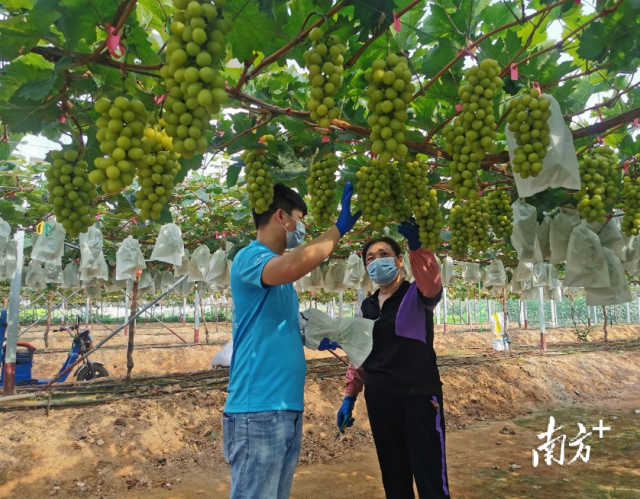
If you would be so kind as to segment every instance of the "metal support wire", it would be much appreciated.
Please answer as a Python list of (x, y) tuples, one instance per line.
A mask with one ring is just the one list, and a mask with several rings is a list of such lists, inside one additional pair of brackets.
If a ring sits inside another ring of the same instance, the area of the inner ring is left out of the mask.
[[(80, 291), (81, 290), (76, 290), (70, 295), (66, 298), (58, 292), (56, 291), (57, 294), (63, 298), (63, 301), (59, 304), (54, 307), (51, 311), (52, 313), (59, 308), (74, 295)], [(47, 317), (47, 313), (41, 317), (37, 319), (34, 323), (29, 326), (21, 331), (18, 335), (18, 337), (22, 336), (24, 333), (37, 324), (45, 318)]]
[[(84, 315), (87, 317), (87, 321), (90, 317), (90, 315), (88, 311), (89, 310), (85, 311), (82, 307), (76, 305), (71, 302), (69, 302), (70, 306), (78, 310)], [(96, 323), (97, 322), (104, 327), (110, 331), (114, 331), (110, 327), (105, 324), (97, 319), (96, 320), (94, 315), (93, 319)], [(61, 297), (60, 293), (58, 293)]]
[[(161, 320), (156, 317), (154, 316), (156, 315), (151, 314), (150, 316), (177, 337), (186, 344), (187, 343), (189, 343), (185, 340), (175, 332), (169, 327)], [(123, 290), (120, 291), (125, 295), (126, 299), (127, 297), (130, 301), (131, 297)]]
[(44, 298), (45, 293), (43, 293), (36, 298), (30, 303), (26, 306), (22, 308), (25, 309), (25, 310), (32, 307), (35, 303), (37, 303), (43, 296)]

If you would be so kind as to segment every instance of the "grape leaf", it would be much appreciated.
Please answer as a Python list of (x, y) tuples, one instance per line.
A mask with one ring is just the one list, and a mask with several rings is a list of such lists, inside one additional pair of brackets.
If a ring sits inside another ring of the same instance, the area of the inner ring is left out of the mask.
[(60, 109), (56, 106), (54, 101), (50, 101), (43, 105), (35, 104), (31, 101), (14, 96), (8, 103), (0, 103), (0, 119), (8, 128), (11, 133), (27, 133), (38, 134), (42, 129), (44, 123), (55, 121), (60, 117)]
[(199, 154), (194, 156), (190, 159), (186, 159), (181, 157), (179, 160), (181, 167), (173, 181), (174, 185), (178, 185), (180, 183), (185, 179), (188, 174), (190, 170), (194, 170), (199, 169), (201, 165), (203, 160), (203, 155)]
[(1, 3), (11, 12), (19, 10), (24, 8), (27, 9), (31, 9), (35, 3), (36, 0), (5, 0)]
[[(19, 15), (0, 21), (0, 60), (10, 61), (21, 55), (25, 55), (40, 41), (42, 37), (50, 34), (50, 25), (54, 23), (60, 16), (60, 12), (46, 11), (36, 15), (33, 10), (29, 15)], [(43, 0), (39, 0), (38, 4), (42, 3)]]
[(30, 81), (22, 85), (19, 90), (18, 96), (29, 100), (40, 101), (46, 97), (54, 87), (58, 75), (54, 72), (52, 72), (48, 78), (40, 80)]
[(4, 68), (4, 71), (0, 75), (0, 101), (6, 101), (25, 83), (32, 81), (41, 79), (48, 76), (53, 65), (45, 60), (39, 55), (30, 53), (15, 60)]

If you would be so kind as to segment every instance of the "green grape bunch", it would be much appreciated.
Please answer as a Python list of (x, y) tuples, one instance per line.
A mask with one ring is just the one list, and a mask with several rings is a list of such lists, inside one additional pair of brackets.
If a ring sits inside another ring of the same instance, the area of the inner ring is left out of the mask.
[[(273, 187), (273, 182), (271, 174), (266, 163), (267, 159), (265, 150), (246, 150), (239, 156), (245, 163), (245, 182), (251, 207), (259, 214), (267, 210), (273, 199), (274, 194)], [(275, 140), (274, 135), (266, 135), (261, 138), (264, 143)]]
[(513, 229), (513, 209), (511, 205), (511, 199), (509, 195), (503, 191), (496, 189), (487, 194), (488, 211), (489, 217), (488, 221), (496, 237), (502, 239), (512, 235)]
[(537, 177), (543, 168), (543, 160), (546, 156), (548, 147), (550, 143), (548, 119), (551, 115), (550, 101), (540, 95), (538, 89), (534, 89), (514, 98), (510, 102), (510, 111), (506, 118), (509, 130), (513, 132), (518, 146), (514, 151), (513, 166), (514, 173), (520, 174), (522, 178)]
[(451, 250), (452, 256), (459, 258), (464, 257), (468, 252), (469, 248), (469, 238), (467, 226), (464, 221), (465, 214), (463, 206), (459, 205), (455, 205), (450, 209), (449, 224), (451, 235), (449, 243)]
[(304, 57), (308, 71), (308, 78), (312, 86), (306, 108), (311, 112), (310, 116), (321, 128), (329, 128), (332, 120), (340, 117), (340, 109), (336, 105), (335, 98), (342, 86), (341, 76), (344, 70), (343, 66), (346, 47), (340, 42), (340, 38), (336, 35), (326, 36), (322, 28), (316, 27), (309, 32), (309, 37), (312, 41), (312, 47), (304, 53)]
[(622, 219), (621, 228), (625, 235), (629, 237), (638, 235), (640, 230), (640, 184), (637, 179), (633, 179), (626, 174), (623, 180), (623, 189), (625, 200), (625, 211)]
[(166, 122), (161, 118), (156, 125), (147, 127), (144, 132), (143, 141), (149, 145), (151, 152), (144, 157), (145, 164), (137, 167), (136, 172), (140, 186), (135, 194), (136, 200), (135, 205), (140, 211), (140, 216), (144, 219), (150, 217), (155, 220), (159, 218), (164, 207), (171, 196), (174, 186), (174, 180), (181, 167), (178, 161), (180, 155), (174, 151), (171, 137), (166, 134)]
[(130, 100), (123, 96), (119, 96), (112, 103), (107, 97), (102, 97), (96, 101), (94, 107), (101, 115), (97, 120), (98, 131), (96, 137), (100, 144), (100, 150), (108, 156), (94, 159), (97, 170), (92, 171), (90, 179), (96, 185), (100, 185), (105, 194), (116, 192), (133, 183), (136, 165), (144, 164), (144, 156), (150, 152), (150, 148), (142, 141), (144, 130), (148, 123), (148, 115), (143, 104), (138, 100)]
[(618, 185), (618, 176), (616, 168), (617, 158), (613, 150), (607, 146), (598, 146), (587, 151), (579, 163), (579, 171), (581, 179), (581, 189), (573, 194), (574, 198), (578, 202), (577, 206), (581, 211), (581, 217), (591, 223), (595, 221), (604, 222), (607, 211), (612, 208), (620, 192)]
[(169, 94), (163, 103), (167, 135), (173, 138), (173, 145), (175, 152), (188, 159), (198, 152), (203, 153), (207, 150), (208, 144), (205, 134), (212, 115), (218, 114), (228, 97), (225, 88), (225, 78), (220, 71), (225, 57), (225, 36), (234, 29), (232, 21), (224, 17), (222, 9), (227, 5), (225, 0), (175, 0), (174, 5), (178, 10), (173, 16), (170, 26), (171, 36), (167, 39), (166, 58), (167, 64), (161, 68), (160, 74), (164, 79)]
[(419, 228), (420, 239), (424, 246), (433, 251), (437, 250), (442, 243), (441, 232), (443, 225), (443, 218), (437, 198), (435, 189), (429, 189), (428, 172), (428, 166), (421, 157), (415, 157), (408, 156), (403, 159), (400, 175), (402, 179), (402, 188), (409, 204), (409, 209), (412, 213)]
[(454, 119), (453, 123), (444, 127), (442, 133), (446, 140), (446, 150), (453, 157), (450, 165), (451, 175), (449, 186), (453, 188), (458, 199), (468, 199), (477, 200), (479, 196), (479, 189), (477, 183), (477, 171), (486, 154), (495, 152), (495, 143), (497, 126), (494, 111), (494, 98), (503, 84), (500, 74), (500, 69), (497, 61), (492, 59), (485, 59), (477, 66), (469, 68), (465, 73), (464, 78), (458, 92), (462, 102), (460, 115)]
[(463, 203), (463, 219), (466, 226), (470, 245), (475, 252), (485, 252), (491, 245), (489, 230), (489, 206), (486, 198), (482, 197), (476, 200), (468, 200)]
[(51, 151), (53, 162), (44, 174), (48, 181), (47, 188), (50, 194), (49, 199), (53, 207), (53, 211), (57, 220), (71, 237), (76, 237), (81, 233), (86, 233), (89, 227), (94, 224), (95, 211), (91, 208), (90, 204), (97, 196), (95, 185), (90, 181), (90, 177), (87, 171), (88, 164), (79, 158), (77, 151), (71, 149), (64, 151)]
[(311, 212), (314, 222), (320, 226), (325, 226), (329, 225), (333, 211), (332, 204), (335, 197), (337, 185), (336, 178), (336, 174), (340, 162), (338, 157), (332, 153), (317, 161), (312, 165), (310, 174), (306, 181), (311, 199)]
[(390, 54), (384, 59), (375, 60), (372, 64), (371, 70), (366, 73), (365, 77), (369, 84), (366, 91), (368, 99), (368, 109), (371, 113), (366, 121), (371, 128), (370, 139), (372, 143), (371, 152), (379, 156), (380, 162), (383, 166), (395, 158), (401, 159), (407, 154), (408, 150), (404, 144), (405, 138), (408, 104), (412, 101), (415, 87), (411, 82), (412, 76), (406, 57), (400, 57), (395, 54)]
[(398, 167), (393, 163), (388, 163), (386, 166), (386, 174), (390, 180), (390, 190), (391, 194), (387, 200), (387, 204), (390, 208), (391, 218), (396, 222), (403, 222), (408, 220), (412, 215), (411, 207), (404, 189), (404, 186), (401, 174)]
[(382, 211), (386, 204), (387, 200), (391, 195), (390, 179), (387, 175), (387, 170), (381, 164), (379, 159), (372, 159), (369, 166), (362, 166), (356, 174), (359, 181), (356, 186), (356, 190), (362, 213), (362, 217), (365, 222), (369, 222), (375, 231), (380, 231), (387, 225), (388, 217)]

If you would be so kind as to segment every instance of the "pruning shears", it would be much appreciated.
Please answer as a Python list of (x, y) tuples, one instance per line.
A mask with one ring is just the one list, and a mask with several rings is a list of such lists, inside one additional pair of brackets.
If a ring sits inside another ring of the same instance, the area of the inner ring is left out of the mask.
[(35, 228), (35, 232), (39, 235), (40, 235), (44, 232), (46, 236), (50, 236), (52, 232), (52, 230), (51, 225), (47, 222), (41, 221), (41, 222), (37, 224)]
[(334, 444), (337, 441), (340, 436), (341, 433), (343, 433), (346, 426), (349, 421), (352, 421), (352, 413), (350, 412), (347, 417), (343, 420), (343, 422), (339, 428), (339, 430), (334, 440)]

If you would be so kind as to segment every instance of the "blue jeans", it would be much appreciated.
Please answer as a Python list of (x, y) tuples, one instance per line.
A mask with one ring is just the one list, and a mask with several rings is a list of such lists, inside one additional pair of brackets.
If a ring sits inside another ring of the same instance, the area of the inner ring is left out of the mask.
[(223, 447), (224, 457), (231, 468), (231, 486), (230, 499), (289, 499), (294, 472), (297, 464), (301, 446), (302, 428), (302, 412), (290, 411), (264, 411), (259, 412), (224, 414), (223, 421)]

